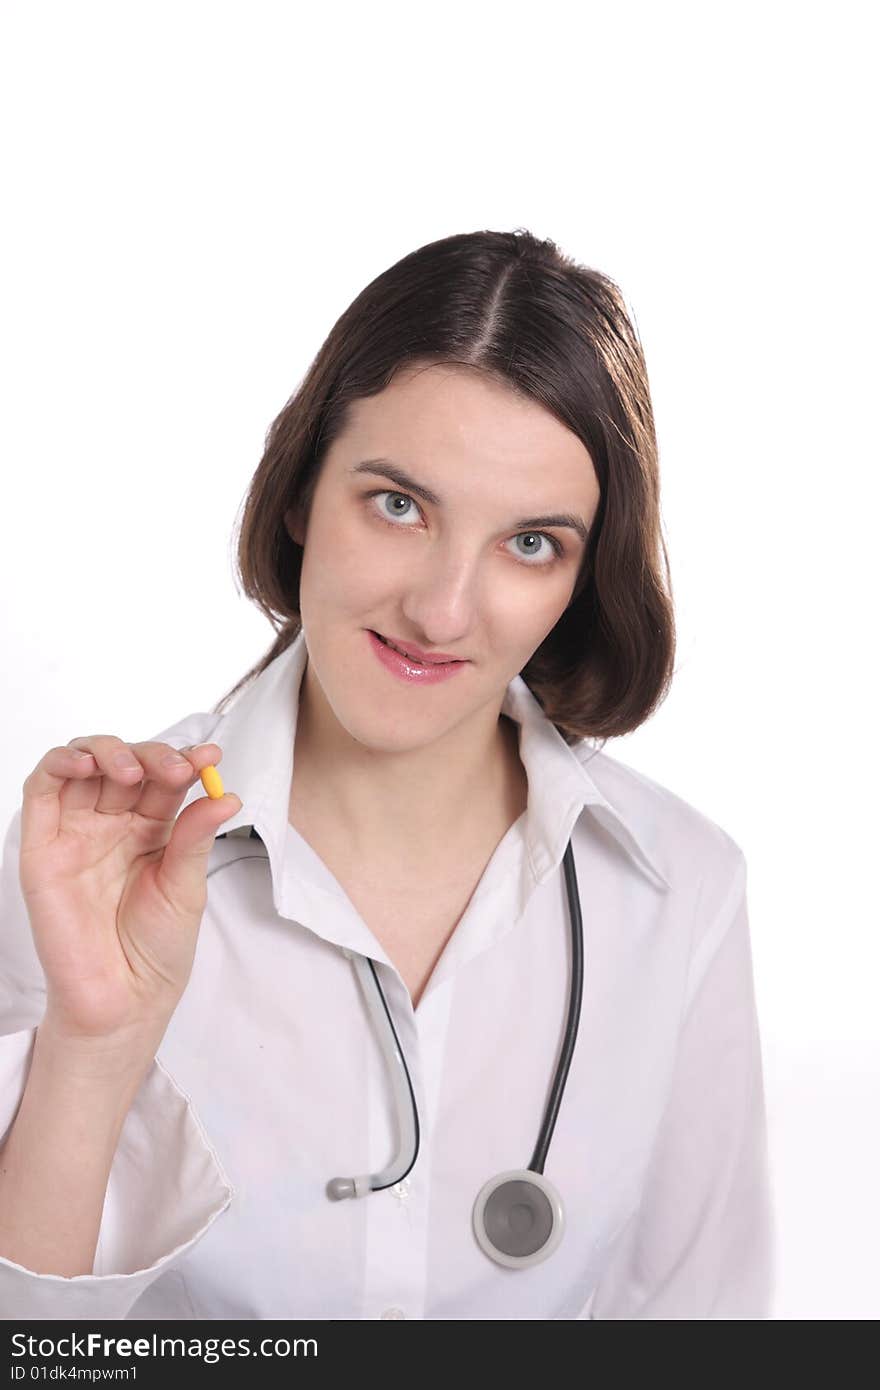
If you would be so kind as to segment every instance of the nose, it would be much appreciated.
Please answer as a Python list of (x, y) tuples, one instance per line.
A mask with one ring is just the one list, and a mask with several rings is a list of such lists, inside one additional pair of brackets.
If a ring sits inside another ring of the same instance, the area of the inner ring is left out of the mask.
[(415, 632), (423, 635), (424, 646), (455, 650), (473, 629), (476, 616), (479, 611), (481, 576), (478, 559), (459, 551), (444, 551), (439, 546), (430, 554), (425, 554), (411, 570), (401, 609)]

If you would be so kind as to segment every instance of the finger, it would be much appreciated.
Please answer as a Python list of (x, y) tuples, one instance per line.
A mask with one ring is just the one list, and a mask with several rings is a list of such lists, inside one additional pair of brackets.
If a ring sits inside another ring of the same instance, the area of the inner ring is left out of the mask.
[(196, 799), (177, 817), (157, 871), (157, 882), (167, 898), (189, 912), (199, 911), (204, 903), (204, 887), (208, 861), (220, 826), (240, 810), (243, 803), (237, 795), (227, 792), (221, 798), (215, 799), (205, 796)]
[(216, 743), (199, 747), (200, 764), (195, 764), (186, 753), (179, 764), (166, 765), (164, 759), (179, 753), (172, 745), (157, 740), (129, 744), (114, 736), (99, 735), (74, 739), (69, 747), (91, 750), (94, 760), (91, 779), (71, 782), (61, 795), (62, 812), (88, 810), (111, 814), (135, 810), (149, 818), (168, 820), (173, 819), (202, 766), (222, 758), (222, 751)]
[[(145, 768), (146, 778), (141, 787), (141, 794), (134, 808), (140, 816), (151, 819), (169, 821), (175, 819), (185, 798), (205, 767), (217, 765), (223, 758), (223, 750), (216, 743), (207, 743), (188, 748), (178, 749), (166, 743), (141, 743), (132, 745), (133, 751)], [(164, 760), (176, 754), (183, 760), (178, 764), (168, 765)]]
[(73, 782), (62, 794), (62, 811), (66, 813), (72, 810), (97, 810), (111, 815), (129, 810), (137, 803), (145, 773), (142, 765), (133, 753), (130, 745), (115, 735), (92, 735), (74, 738), (67, 746), (72, 749), (90, 752), (94, 760), (91, 777)]
[(96, 764), (90, 755), (78, 758), (69, 745), (53, 747), (43, 756), (23, 783), (21, 815), (22, 847), (28, 849), (41, 847), (57, 839), (62, 815), (62, 794), (71, 781), (76, 784), (84, 781), (95, 774)]

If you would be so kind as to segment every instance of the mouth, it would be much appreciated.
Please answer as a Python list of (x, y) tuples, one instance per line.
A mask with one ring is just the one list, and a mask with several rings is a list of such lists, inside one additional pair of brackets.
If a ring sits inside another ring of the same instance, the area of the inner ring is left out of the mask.
[(461, 664), (458, 659), (446, 660), (427, 660), (414, 656), (405, 649), (397, 645), (375, 630), (371, 630), (374, 636), (385, 645), (405, 657), (415, 665), (424, 666), (443, 666)]

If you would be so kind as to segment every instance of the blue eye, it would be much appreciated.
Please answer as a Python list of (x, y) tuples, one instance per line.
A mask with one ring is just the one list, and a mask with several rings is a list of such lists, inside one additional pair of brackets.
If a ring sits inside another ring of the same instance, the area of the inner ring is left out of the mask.
[[(371, 502), (375, 499), (388, 498), (411, 505), (404, 510), (397, 506), (392, 514), (399, 520), (391, 520), (391, 514), (386, 509), (384, 504), (380, 503), (378, 513), (380, 519), (393, 526), (400, 526), (402, 521), (404, 527), (411, 525), (405, 520), (411, 513), (410, 508), (415, 509), (418, 515), (418, 508), (413, 498), (407, 494), (397, 491), (382, 490), (367, 493), (367, 500)], [(520, 537), (531, 539), (538, 538), (547, 542), (550, 548), (551, 558), (535, 560), (519, 558), (518, 563), (534, 568), (547, 567), (564, 554), (563, 546), (555, 537), (540, 531), (530, 531), (519, 533), (510, 539), (519, 541)], [(529, 553), (533, 555), (537, 553), (534, 549)]]
[[(414, 500), (405, 493), (385, 491), (370, 494), (371, 497), (386, 497), (404, 501), (410, 503), (415, 506)], [(393, 513), (398, 517), (409, 515), (409, 512), (397, 510)], [(385, 513), (383, 507), (383, 519), (388, 519), (388, 513)]]

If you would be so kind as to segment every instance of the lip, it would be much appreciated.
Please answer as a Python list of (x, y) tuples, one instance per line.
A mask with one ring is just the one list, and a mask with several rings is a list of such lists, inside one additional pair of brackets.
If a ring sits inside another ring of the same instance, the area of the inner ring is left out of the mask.
[(381, 664), (392, 674), (404, 680), (421, 685), (438, 683), (447, 680), (467, 667), (468, 661), (456, 659), (446, 662), (436, 661), (432, 664), (417, 664), (385, 644), (373, 630), (367, 630), (369, 644)]
[(409, 656), (424, 664), (428, 665), (462, 661), (452, 654), (437, 652), (428, 653), (412, 643), (388, 634), (377, 634), (403, 651)]

